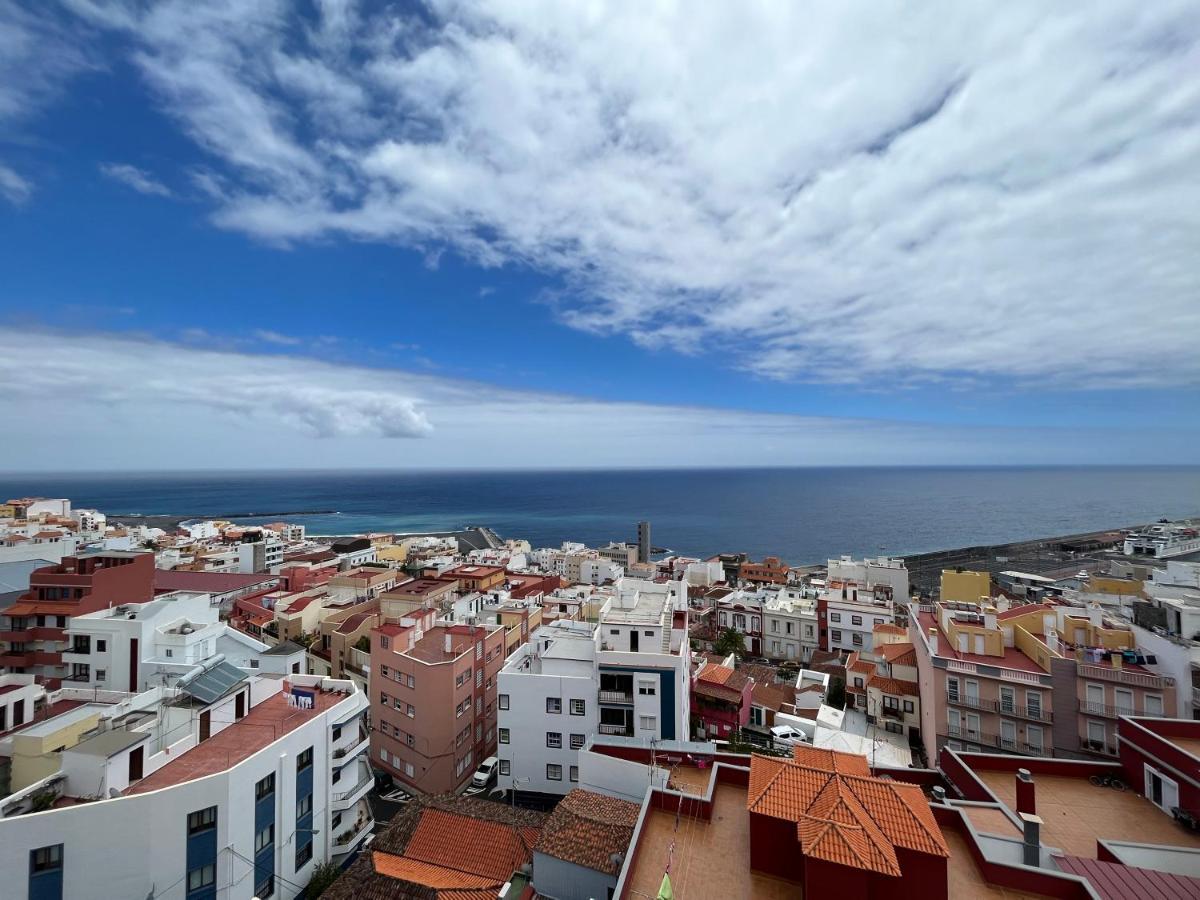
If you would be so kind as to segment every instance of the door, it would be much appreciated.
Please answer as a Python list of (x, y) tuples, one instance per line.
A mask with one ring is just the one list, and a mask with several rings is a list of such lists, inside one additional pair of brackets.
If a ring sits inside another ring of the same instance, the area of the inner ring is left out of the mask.
[(1178, 807), (1179, 803), (1178, 785), (1175, 781), (1162, 775), (1159, 771), (1149, 765), (1144, 765), (1145, 779), (1145, 795), (1148, 799), (1165, 812), (1170, 813), (1173, 808)]
[(135, 693), (139, 692), (138, 681), (139, 643), (138, 638), (131, 638), (130, 643), (129, 682), (129, 692)]
[(143, 775), (144, 747), (140, 746), (133, 748), (128, 759), (129, 763), (128, 768), (128, 782), (132, 783), (141, 779)]
[(245, 701), (246, 697), (245, 692), (239, 692), (235, 698), (235, 720), (239, 720), (245, 716)]
[(977, 742), (981, 739), (981, 734), (980, 715), (973, 713), (966, 714), (966, 730), (968, 739)]
[(970, 705), (977, 706), (979, 697), (978, 686), (978, 682), (968, 679), (965, 683), (965, 690), (966, 702)]
[(1000, 686), (1000, 712), (1012, 714), (1015, 708), (1015, 692), (1013, 688), (1005, 686)]
[(199, 742), (203, 742), (210, 737), (211, 729), (211, 711), (206, 710), (200, 714), (199, 735)]
[(1088, 683), (1086, 687), (1088, 711), (1097, 714), (1103, 714), (1104, 710), (1104, 689), (1102, 685)]
[(1006, 720), (1001, 720), (1001, 744), (1004, 750), (1016, 750), (1016, 731), (1014, 722)]
[(636, 629), (632, 629), (630, 633), (630, 648), (631, 652), (639, 652), (639, 631)]

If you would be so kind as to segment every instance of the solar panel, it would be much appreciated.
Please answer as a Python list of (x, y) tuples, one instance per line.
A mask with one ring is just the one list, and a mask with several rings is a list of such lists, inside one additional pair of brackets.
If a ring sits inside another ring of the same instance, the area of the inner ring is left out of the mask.
[(196, 677), (182, 686), (183, 690), (199, 702), (209, 704), (214, 702), (226, 694), (236, 685), (247, 680), (247, 676), (238, 668), (226, 662), (222, 662), (210, 670)]

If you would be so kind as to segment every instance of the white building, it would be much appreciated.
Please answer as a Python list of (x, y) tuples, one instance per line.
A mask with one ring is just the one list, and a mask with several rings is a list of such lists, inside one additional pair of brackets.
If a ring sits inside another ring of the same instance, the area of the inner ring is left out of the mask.
[(53, 530), (54, 536), (36, 537), (38, 533), (50, 534), (40, 528), (33, 530), (33, 537), (23, 533), (28, 529), (24, 528), (7, 530), (5, 534), (0, 536), (0, 563), (13, 562), (40, 559), (56, 564), (61, 562), (64, 557), (75, 555), (79, 544), (78, 536), (70, 532)]
[(880, 557), (871, 559), (854, 560), (850, 555), (844, 555), (837, 559), (828, 559), (828, 582), (851, 582), (870, 589), (878, 585), (886, 585), (892, 589), (893, 597), (896, 602), (905, 603), (909, 595), (909, 576), (904, 560), (899, 558)]
[(222, 623), (208, 593), (182, 591), (161, 595), (146, 603), (119, 606), (72, 618), (66, 637), (68, 648), (62, 662), (72, 668), (71, 684), (101, 689), (138, 692), (153, 686), (169, 686), (214, 656), (248, 673), (299, 674), (305, 671), (303, 648), (287, 644), (272, 647)]
[[(218, 663), (170, 692), (159, 687), (139, 695), (124, 695), (95, 730), (61, 752), (59, 770), (0, 801), (0, 863), (6, 873), (3, 896), (17, 900), (52, 898), (208, 898), (295, 897), (322, 861), (342, 862), (362, 844), (374, 824), (366, 795), (374, 784), (367, 755), (366, 699), (350, 682), (306, 676), (250, 676)], [(54, 717), (33, 727), (54, 727)]]
[(580, 561), (578, 583), (599, 585), (609, 581), (616, 581), (622, 577), (624, 573), (623, 567), (619, 564), (606, 559), (599, 558)]
[(690, 648), (687, 640), (686, 587), (680, 582), (661, 584), (624, 578), (601, 611), (598, 624), (559, 621), (543, 627), (507, 660), (498, 677), (499, 785), (500, 789), (565, 794), (576, 786), (578, 750), (595, 734), (626, 737), (645, 743), (687, 739), (690, 710)]
[(875, 592), (848, 586), (846, 588), (827, 591), (825, 595), (826, 620), (822, 627), (827, 629), (826, 649), (844, 651), (871, 650), (873, 646), (872, 631), (877, 624), (894, 624), (894, 608), (887, 592)]
[(816, 602), (812, 597), (807, 597), (802, 589), (782, 588), (763, 603), (763, 655), (773, 659), (809, 661), (813, 651), (820, 647)]

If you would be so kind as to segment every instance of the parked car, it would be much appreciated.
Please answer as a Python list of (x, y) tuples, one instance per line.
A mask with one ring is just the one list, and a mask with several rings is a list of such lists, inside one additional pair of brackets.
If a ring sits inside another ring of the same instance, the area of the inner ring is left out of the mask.
[(486, 759), (479, 765), (472, 778), (470, 787), (478, 790), (486, 789), (496, 778), (498, 773), (498, 758), (493, 756)]
[(793, 745), (801, 743), (808, 743), (808, 739), (804, 733), (789, 725), (776, 725), (771, 728), (772, 739), (776, 744), (789, 745)]

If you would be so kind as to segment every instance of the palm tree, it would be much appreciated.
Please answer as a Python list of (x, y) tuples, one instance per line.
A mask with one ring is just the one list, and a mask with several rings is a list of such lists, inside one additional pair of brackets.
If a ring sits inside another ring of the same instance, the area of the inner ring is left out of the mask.
[(746, 652), (744, 636), (741, 632), (731, 628), (726, 628), (714, 643), (714, 653), (723, 657), (732, 654), (739, 658), (745, 656)]

